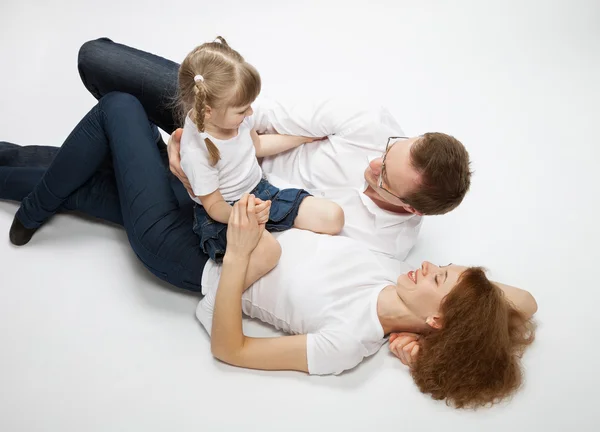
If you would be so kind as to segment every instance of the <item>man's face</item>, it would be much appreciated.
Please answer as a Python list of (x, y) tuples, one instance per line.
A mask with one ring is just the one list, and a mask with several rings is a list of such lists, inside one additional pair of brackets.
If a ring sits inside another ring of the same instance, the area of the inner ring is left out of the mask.
[(396, 197), (405, 197), (414, 191), (419, 187), (420, 181), (420, 175), (412, 165), (411, 161), (410, 152), (412, 145), (420, 138), (402, 139), (390, 144), (387, 155), (385, 159), (385, 169), (383, 175), (382, 189), (378, 186), (380, 174), (381, 174), (384, 155), (371, 161), (364, 174), (365, 180), (374, 191), (385, 201), (394, 205), (403, 206), (407, 211), (419, 214), (416, 210)]

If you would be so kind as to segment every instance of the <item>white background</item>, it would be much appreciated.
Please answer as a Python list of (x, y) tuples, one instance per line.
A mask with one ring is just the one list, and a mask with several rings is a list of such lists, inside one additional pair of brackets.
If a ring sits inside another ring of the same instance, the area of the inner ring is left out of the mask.
[[(475, 171), (472, 189), (461, 207), (448, 216), (428, 218), (409, 262), (484, 264), (495, 278), (531, 290), (539, 304), (537, 340), (525, 356), (526, 384), (510, 403), (477, 412), (455, 411), (418, 393), (406, 369), (384, 349), (350, 373), (337, 377), (310, 377), (297, 373), (272, 373), (236, 369), (212, 360), (207, 337), (193, 316), (197, 298), (171, 290), (144, 269), (130, 249), (122, 229), (72, 216), (59, 215), (44, 226), (27, 246), (18, 249), (9, 245), (7, 233), (17, 205), (0, 202), (0, 273), (0, 431), (103, 431), (296, 430), (509, 431), (600, 431), (598, 329), (599, 276), (598, 177), (600, 151), (598, 133), (600, 83), (600, 4), (597, 0), (559, 1), (528, 0), (444, 1), (375, 0), (361, 2), (236, 0), (204, 1), (132, 1), (2, 0), (0, 7), (0, 139), (23, 144), (60, 145), (73, 126), (95, 102), (79, 81), (76, 65), (77, 48), (87, 40), (103, 36), (179, 61), (196, 45), (221, 34), (261, 71), (266, 92), (270, 97), (369, 92), (390, 108), (408, 134), (442, 130), (461, 139), (470, 151)], [(264, 334), (267, 330), (252, 323), (249, 332)]]

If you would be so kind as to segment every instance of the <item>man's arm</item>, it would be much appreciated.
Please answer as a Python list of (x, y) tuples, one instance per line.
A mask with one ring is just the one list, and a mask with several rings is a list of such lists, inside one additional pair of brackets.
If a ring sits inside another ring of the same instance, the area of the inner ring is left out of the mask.
[(359, 148), (372, 150), (383, 151), (389, 136), (404, 136), (403, 131), (387, 109), (371, 101), (369, 97), (337, 97), (308, 102), (276, 101), (265, 98), (258, 99), (254, 105), (254, 126), (259, 134), (274, 133), (297, 136), (322, 137), (334, 135), (338, 138), (337, 142), (341, 145), (349, 145)]

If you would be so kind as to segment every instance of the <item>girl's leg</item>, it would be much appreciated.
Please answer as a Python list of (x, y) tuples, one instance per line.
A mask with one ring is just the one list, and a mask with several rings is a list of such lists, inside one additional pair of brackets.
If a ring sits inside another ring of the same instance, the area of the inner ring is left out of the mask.
[(274, 238), (272, 234), (265, 230), (257, 246), (251, 254), (244, 284), (245, 289), (249, 288), (252, 284), (272, 270), (278, 264), (282, 250), (278, 241)]
[(334, 235), (339, 234), (343, 228), (345, 221), (344, 212), (340, 206), (330, 201), (309, 196), (304, 199), (300, 205), (297, 217), (294, 222), (294, 227), (319, 233)]
[(87, 89), (98, 99), (107, 94), (115, 91), (128, 93), (136, 97), (142, 104), (150, 120), (162, 129), (169, 133), (179, 126), (175, 108), (179, 65), (167, 59), (114, 42), (106, 38), (86, 42), (80, 49), (78, 59), (78, 67), (81, 78)]

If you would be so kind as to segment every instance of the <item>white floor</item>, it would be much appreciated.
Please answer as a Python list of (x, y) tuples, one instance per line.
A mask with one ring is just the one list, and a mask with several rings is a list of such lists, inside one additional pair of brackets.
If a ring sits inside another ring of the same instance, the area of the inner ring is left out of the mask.
[[(0, 431), (67, 431), (310, 430), (508, 431), (600, 431), (598, 349), (600, 287), (598, 269), (600, 235), (597, 222), (600, 144), (594, 122), (600, 120), (600, 4), (594, 0), (411, 1), (385, 0), (366, 2), (290, 2), (261, 0), (183, 1), (178, 2), (111, 0), (100, 2), (2, 0), (0, 12), (0, 139), (21, 144), (59, 144), (94, 101), (81, 84), (76, 69), (77, 50), (85, 40), (105, 36), (180, 61), (193, 46), (221, 34), (262, 72), (265, 92), (271, 96), (302, 96), (334, 92), (370, 92), (391, 108), (409, 135), (437, 129), (458, 136), (470, 150), (476, 172), (471, 191), (461, 208), (449, 215), (429, 218), (410, 260), (486, 265), (496, 279), (528, 288), (538, 299), (539, 338), (524, 359), (527, 383), (510, 403), (477, 412), (457, 412), (418, 393), (405, 368), (384, 350), (351, 372), (338, 377), (308, 377), (298, 373), (275, 373), (240, 370), (212, 360), (207, 337), (194, 318), (196, 297), (174, 292), (150, 275), (136, 260), (121, 229), (71, 216), (58, 216), (40, 230), (28, 246), (18, 249), (8, 244), (7, 233), (17, 205), (0, 202), (0, 224), (4, 238), (0, 245)], [(252, 323), (248, 331), (262, 335), (269, 330)]]

